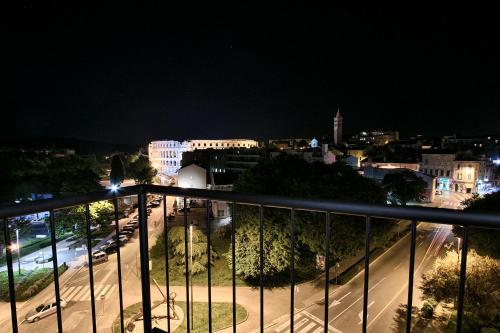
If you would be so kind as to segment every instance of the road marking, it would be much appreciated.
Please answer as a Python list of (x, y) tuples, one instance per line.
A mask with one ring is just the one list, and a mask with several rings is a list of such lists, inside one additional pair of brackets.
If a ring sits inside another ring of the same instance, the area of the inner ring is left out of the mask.
[(106, 285), (105, 288), (104, 288), (101, 290), (99, 296), (98, 294), (98, 298), (100, 295), (106, 295), (107, 291), (110, 289), (111, 285)]
[(423, 241), (421, 242), (416, 246), (419, 247), (425, 242)]
[(70, 301), (73, 297), (74, 296), (76, 296), (83, 287), (84, 286), (79, 286), (77, 287), (70, 293), (66, 296), (66, 301)]
[[(330, 323), (337, 319), (339, 317), (343, 314), (349, 309), (356, 303), (364, 297), (362, 296), (361, 296), (350, 305), (335, 317), (328, 323)], [(386, 278), (384, 277), (371, 288), (367, 291), (369, 292), (372, 290), (385, 280)]]
[[(360, 320), (358, 323), (358, 325), (361, 325), (362, 323), (363, 315), (363, 311), (360, 311), (358, 314), (358, 316)], [(367, 307), (368, 310), (375, 302), (376, 301), (372, 301)], [(367, 319), (369, 316), (369, 314), (367, 310)]]
[[(306, 311), (303, 311), (304, 315), (310, 318), (315, 321), (322, 327), (324, 327), (325, 322), (317, 317)], [(328, 324), (328, 330), (333, 332), (336, 333), (342, 333), (341, 331)]]
[(306, 327), (299, 331), (299, 333), (305, 333), (307, 332), (315, 326), (317, 325), (316, 323), (312, 322), (310, 323), (306, 326)]
[(76, 287), (68, 287), (70, 288), (66, 288), (63, 292), (62, 291), (60, 295), (62, 298), (66, 298), (66, 296), (70, 294), (75, 288)]
[(349, 292), (337, 300), (334, 300), (330, 306), (328, 307), (331, 308), (335, 305), (336, 305), (340, 304), (342, 300), (350, 294), (351, 294), (351, 291)]
[[(286, 321), (282, 324), (276, 328), (275, 329), (276, 333), (277, 332), (281, 331), (289, 326), (290, 322), (289, 320), (287, 321)], [(295, 320), (297, 320), (301, 318), (302, 316), (303, 315), (299, 314), (295, 317)]]
[(393, 270), (394, 271), (398, 269), (402, 264), (402, 263), (401, 261), (398, 265), (397, 264)]
[[(367, 328), (369, 328), (382, 314), (394, 301), (404, 290), (408, 288), (408, 283), (405, 283), (402, 287), (393, 297), (382, 309), (373, 319), (370, 323), (367, 323)], [(424, 263), (425, 259), (425, 255), (424, 257), (420, 263), (414, 271), (414, 274), (419, 271)]]
[(111, 288), (106, 295), (106, 297), (104, 298), (108, 299), (108, 298), (114, 291), (117, 287), (116, 283), (114, 286), (113, 284)]

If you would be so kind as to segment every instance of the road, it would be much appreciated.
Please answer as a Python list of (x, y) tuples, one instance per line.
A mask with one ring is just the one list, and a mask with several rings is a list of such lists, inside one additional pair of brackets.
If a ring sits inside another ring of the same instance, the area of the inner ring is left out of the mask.
[[(396, 311), (399, 305), (407, 303), (410, 242), (409, 234), (399, 241), (381, 256), (370, 264), (369, 276), (368, 314), (367, 329), (372, 332), (404, 332), (404, 318), (402, 325), (396, 323)], [(363, 300), (364, 275), (362, 271), (348, 283), (335, 289), (330, 295), (328, 316), (329, 322), (329, 331), (338, 333), (349, 332), (361, 332)], [(413, 305), (420, 307), (422, 302), (419, 287), (422, 278), (422, 274), (431, 268), (436, 258), (442, 255), (455, 244), (455, 239), (450, 226), (430, 223), (420, 223), (417, 229), (414, 282), (414, 298)], [(312, 305), (304, 310), (298, 311), (294, 319), (294, 331), (301, 333), (317, 333), (322, 332), (324, 325), (324, 305)], [(434, 206), (441, 208), (459, 209), (461, 201), (468, 197), (463, 194), (443, 191), (443, 195)], [(290, 331), (290, 319), (283, 319), (277, 322), (268, 323), (268, 332), (284, 333)]]
[[(408, 273), (410, 238), (406, 236), (370, 265), (369, 276), (368, 314), (367, 327), (370, 332), (402, 332), (404, 328), (396, 325), (395, 314), (400, 304), (406, 304), (408, 288)], [(329, 324), (331, 332), (360, 332), (362, 314), (364, 273), (362, 272), (348, 283), (334, 290), (329, 296)], [(421, 306), (420, 292), (417, 287), (420, 283), (422, 274), (432, 267), (433, 261), (452, 245), (453, 237), (450, 226), (439, 225), (427, 223), (420, 223), (417, 230), (415, 266), (414, 300), (413, 306)], [(324, 324), (324, 305), (314, 305), (296, 314), (295, 322), (295, 331), (302, 333), (312, 333), (320, 332)], [(289, 320), (285, 320), (270, 327), (268, 331), (281, 333), (289, 331)]]

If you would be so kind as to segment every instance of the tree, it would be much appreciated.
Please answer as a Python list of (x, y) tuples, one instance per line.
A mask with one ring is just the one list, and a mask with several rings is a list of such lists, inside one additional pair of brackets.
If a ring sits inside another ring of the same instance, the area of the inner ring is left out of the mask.
[(149, 184), (153, 183), (153, 180), (157, 173), (157, 170), (152, 167), (150, 162), (148, 158), (142, 155), (141, 154), (138, 158), (129, 163), (127, 171), (129, 176), (134, 179), (136, 184)]
[(425, 190), (426, 186), (426, 182), (413, 172), (409, 170), (403, 170), (396, 172), (386, 174), (382, 182), (384, 189), (388, 192), (388, 196), (393, 204), (405, 206), (410, 201), (420, 201)]
[(123, 181), (125, 178), (125, 172), (123, 164), (121, 159), (119, 155), (117, 154), (116, 154), (112, 156), (111, 164), (110, 181), (112, 185), (120, 185)]
[[(259, 235), (259, 220), (256, 214), (252, 214), (244, 219), (247, 221), (236, 230), (235, 239), (235, 251), (236, 273), (245, 279), (254, 278), (259, 277), (260, 272), (259, 265), (260, 261), (259, 252), (260, 248)], [(274, 223), (278, 221), (267, 218), (263, 221), (264, 264), (263, 270), (265, 275), (269, 277), (286, 271), (290, 265), (290, 229), (286, 227), (284, 223)], [(232, 244), (225, 255), (229, 266), (232, 267)], [(296, 262), (299, 255), (296, 251)]]
[(61, 196), (85, 193), (96, 191), (102, 188), (98, 171), (94, 160), (74, 155), (60, 158), (53, 158), (53, 159), (48, 167), (48, 171), (46, 175), (46, 181), (49, 185), (50, 192), (54, 193), (55, 196)]
[[(82, 205), (56, 211), (55, 225), (56, 229), (56, 235), (59, 237), (70, 230), (77, 239), (84, 239), (87, 235), (85, 210), (85, 206)], [(103, 228), (108, 228), (113, 218), (114, 206), (108, 201), (100, 201), (89, 204), (89, 214), (92, 227), (99, 225)]]
[[(317, 198), (376, 203), (385, 203), (385, 193), (375, 182), (361, 176), (349, 166), (341, 162), (328, 165), (321, 163), (308, 163), (296, 157), (286, 155), (261, 163), (241, 174), (235, 184), (235, 191), (249, 193), (282, 195), (303, 198)], [(266, 241), (265, 252), (266, 257), (264, 270), (269, 275), (275, 275), (286, 271), (290, 264), (290, 210), (264, 208), (264, 237)], [(258, 214), (254, 208), (239, 205), (236, 213), (238, 226), (235, 239), (237, 268), (241, 277), (255, 277), (259, 256), (258, 235)], [(303, 260), (304, 256), (325, 255), (324, 238), (325, 214), (313, 212), (296, 212), (296, 260)], [(364, 233), (364, 219), (337, 215), (333, 215), (330, 253), (332, 253), (330, 265), (348, 255), (355, 254), (364, 245), (364, 238), (359, 236)], [(383, 244), (388, 240), (392, 223), (385, 220), (380, 220), (372, 226), (374, 245)]]
[[(494, 229), (469, 228), (469, 246), (477, 251), (481, 255), (487, 255), (500, 260), (500, 229)], [(497, 192), (485, 195), (484, 197), (474, 195), (470, 198), (462, 202), (465, 211), (474, 212), (494, 213), (498, 214), (500, 211), (500, 192)], [(462, 237), (462, 227), (458, 226), (453, 226), (453, 232), (458, 237)]]
[[(189, 267), (193, 275), (203, 272), (207, 269), (208, 262), (207, 247), (208, 246), (206, 237), (200, 229), (193, 228), (192, 237), (192, 250), (193, 260)], [(172, 262), (173, 266), (175, 267), (185, 274), (185, 240), (184, 227), (179, 226), (173, 227), (168, 231), (169, 243), (169, 253), (173, 259)], [(150, 253), (153, 258), (158, 258), (165, 255), (163, 251), (164, 247), (163, 241), (164, 237), (160, 236)], [(188, 230), (188, 261), (191, 254), (189, 228)], [(215, 251), (211, 249), (212, 256), (211, 263), (212, 265), (214, 259), (217, 255)]]
[[(467, 256), (467, 260), (464, 303), (464, 311), (468, 313), (465, 316), (470, 326), (471, 323), (479, 329), (482, 327), (493, 327), (500, 328), (500, 261), (486, 256), (480, 256), (474, 250), (470, 250)], [(433, 298), (437, 301), (453, 302), (457, 299), (458, 295), (460, 268), (460, 259), (456, 251), (449, 251), (444, 258), (438, 258), (433, 265), (433, 269), (423, 274), (422, 284), (420, 288), (425, 298)]]

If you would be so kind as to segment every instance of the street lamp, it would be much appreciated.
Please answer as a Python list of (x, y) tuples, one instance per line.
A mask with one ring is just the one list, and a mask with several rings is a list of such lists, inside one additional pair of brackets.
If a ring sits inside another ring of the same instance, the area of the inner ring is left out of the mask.
[(20, 257), (20, 252), (19, 235), (19, 229), (16, 228), (15, 230), (16, 232), (16, 244), (12, 244), (10, 249), (17, 250), (18, 268), (18, 275), (21, 275)]

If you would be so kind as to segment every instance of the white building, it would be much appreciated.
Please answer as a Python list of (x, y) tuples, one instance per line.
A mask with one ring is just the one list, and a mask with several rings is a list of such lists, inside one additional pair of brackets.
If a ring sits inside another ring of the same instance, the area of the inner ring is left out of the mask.
[(189, 144), (187, 140), (182, 142), (171, 140), (165, 140), (163, 141), (154, 141), (149, 144), (148, 149), (149, 159), (153, 167), (158, 170), (160, 176), (164, 175), (168, 176), (177, 175), (178, 171), (181, 167), (182, 153), (189, 150)]
[(148, 149), (149, 159), (153, 167), (158, 170), (159, 176), (176, 176), (181, 166), (182, 154), (187, 151), (193, 151), (197, 149), (218, 149), (241, 148), (249, 148), (258, 147), (258, 141), (247, 139), (226, 139), (212, 140), (208, 139), (206, 140), (190, 140), (181, 142), (172, 140), (153, 141), (149, 144)]
[(178, 187), (186, 188), (203, 189), (207, 189), (207, 173), (205, 169), (195, 164), (192, 164), (187, 166), (180, 169), (178, 173)]
[(459, 157), (454, 153), (427, 153), (422, 155), (422, 161), (419, 170), (425, 174), (431, 175), (436, 177), (436, 188), (439, 190), (444, 190), (465, 193), (477, 193), (481, 194), (493, 187), (493, 179), (494, 175), (492, 162), (482, 157), (476, 159)]

